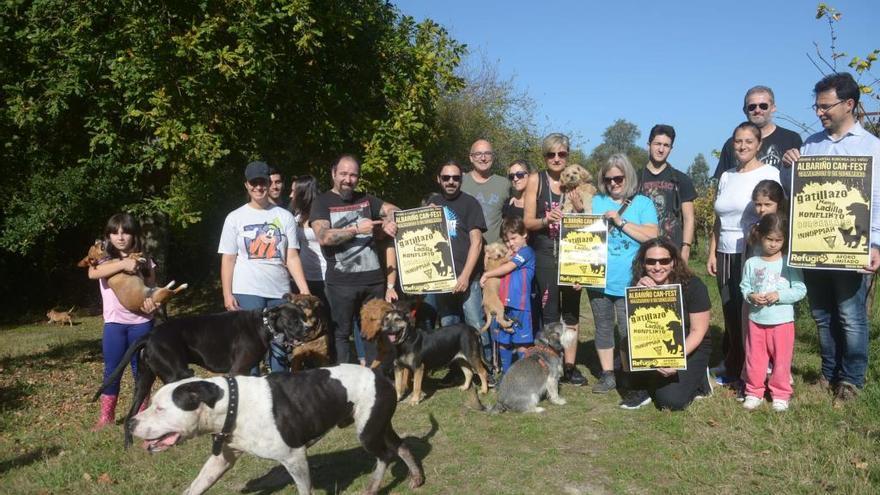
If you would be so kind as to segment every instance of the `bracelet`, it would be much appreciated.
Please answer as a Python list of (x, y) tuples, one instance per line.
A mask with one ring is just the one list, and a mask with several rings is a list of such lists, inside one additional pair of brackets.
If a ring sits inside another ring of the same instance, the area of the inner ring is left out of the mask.
[(618, 225), (618, 229), (623, 230), (626, 224), (628, 224), (628, 222), (626, 219), (622, 219), (622, 220), (619, 226)]
[(688, 242), (683, 242), (682, 245), (685, 246), (692, 247), (692, 243)]
[(395, 284), (391, 283), (387, 283), (386, 286), (387, 289), (393, 289), (395, 288)]

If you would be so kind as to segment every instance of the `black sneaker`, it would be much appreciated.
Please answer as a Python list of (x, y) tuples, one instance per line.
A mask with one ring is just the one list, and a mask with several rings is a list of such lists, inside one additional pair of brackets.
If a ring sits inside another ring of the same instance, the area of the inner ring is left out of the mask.
[(603, 394), (609, 392), (616, 389), (616, 383), (615, 376), (613, 371), (603, 371), (602, 375), (600, 376), (599, 380), (592, 388), (592, 393)]
[(635, 410), (653, 402), (649, 394), (646, 390), (629, 390), (624, 393), (624, 396), (619, 405), (620, 409), (631, 410)]
[(582, 386), (587, 384), (587, 380), (579, 370), (578, 370), (576, 366), (572, 365), (564, 368), (563, 376), (562, 376), (560, 381), (563, 383), (567, 383), (574, 386)]

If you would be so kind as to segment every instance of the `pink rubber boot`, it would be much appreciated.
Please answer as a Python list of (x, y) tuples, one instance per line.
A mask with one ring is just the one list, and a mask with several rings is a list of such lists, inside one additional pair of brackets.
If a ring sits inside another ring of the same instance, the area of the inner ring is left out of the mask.
[(115, 409), (117, 404), (118, 396), (116, 395), (108, 395), (102, 394), (100, 398), (101, 400), (101, 407), (99, 420), (96, 423), (92, 428), (91, 431), (95, 432), (100, 430), (110, 424), (112, 424), (115, 419)]

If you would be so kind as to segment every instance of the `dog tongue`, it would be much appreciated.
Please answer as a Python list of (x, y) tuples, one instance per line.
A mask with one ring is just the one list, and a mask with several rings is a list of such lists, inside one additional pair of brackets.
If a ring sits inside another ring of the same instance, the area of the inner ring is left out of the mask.
[(392, 343), (396, 342), (397, 336), (393, 334), (389, 334), (388, 336), (388, 340)]
[(157, 439), (149, 440), (145, 440), (143, 443), (143, 448), (152, 451), (159, 451), (164, 450), (174, 445), (180, 437), (180, 433), (169, 433)]

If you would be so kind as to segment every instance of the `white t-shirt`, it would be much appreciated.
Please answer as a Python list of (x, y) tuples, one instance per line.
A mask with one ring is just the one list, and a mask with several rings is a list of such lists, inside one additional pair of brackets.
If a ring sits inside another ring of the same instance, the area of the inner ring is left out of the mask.
[(738, 172), (734, 169), (724, 172), (719, 180), (718, 191), (714, 205), (715, 212), (720, 222), (720, 230), (717, 251), (724, 253), (743, 253), (745, 249), (745, 233), (759, 218), (755, 210), (752, 200), (752, 194), (755, 187), (762, 180), (780, 181), (779, 170), (768, 164), (748, 172)]
[(326, 261), (322, 253), (320, 245), (312, 228), (299, 225), (299, 217), (296, 215), (297, 227), (297, 237), (298, 243), (301, 248), (306, 248), (300, 250), (300, 257), (305, 277), (307, 281), (323, 281), (326, 268)]
[(280, 298), (290, 291), (290, 279), (286, 266), (287, 249), (299, 249), (296, 233), (296, 225), (293, 215), (284, 208), (273, 206), (267, 209), (257, 209), (246, 204), (228, 214), (225, 220), (218, 249), (219, 254), (235, 254), (237, 257), (233, 273), (232, 290), (233, 294), (245, 294), (271, 298)]

